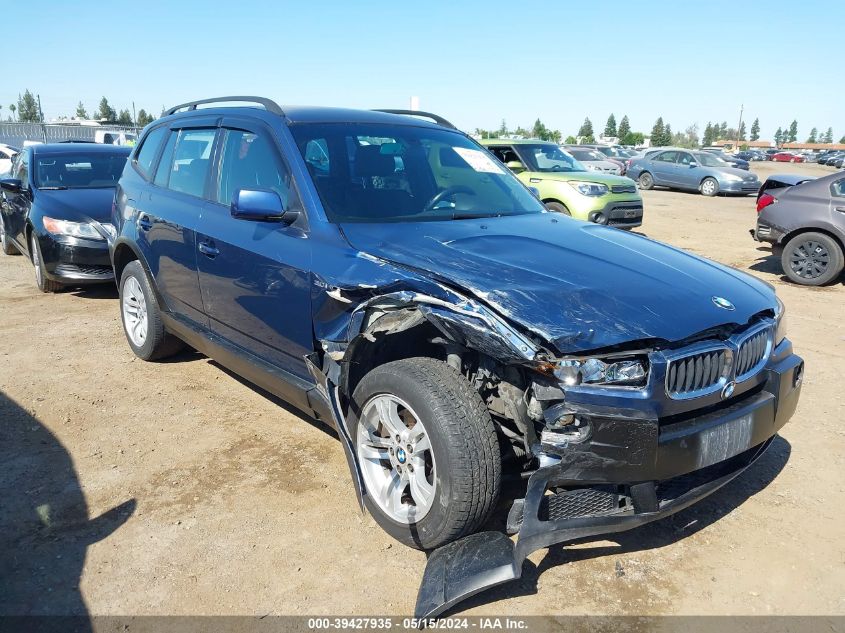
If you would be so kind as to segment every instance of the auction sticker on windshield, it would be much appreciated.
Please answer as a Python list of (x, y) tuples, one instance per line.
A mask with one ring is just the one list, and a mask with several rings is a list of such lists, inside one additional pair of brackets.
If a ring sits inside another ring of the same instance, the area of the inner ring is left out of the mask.
[(488, 155), (481, 151), (469, 148), (457, 147), (453, 147), (454, 151), (460, 155), (475, 171), (480, 172), (504, 174), (504, 170)]

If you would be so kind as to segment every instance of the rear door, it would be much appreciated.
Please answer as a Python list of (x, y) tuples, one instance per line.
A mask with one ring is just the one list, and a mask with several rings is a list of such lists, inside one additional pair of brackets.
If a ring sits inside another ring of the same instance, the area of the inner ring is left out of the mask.
[[(231, 216), (230, 205), (235, 192), (240, 189), (259, 189), (276, 191), (287, 208), (303, 211), (290, 171), (269, 129), (254, 121), (230, 117), (223, 119), (210, 202), (204, 214), (202, 231), (197, 235), (200, 281), (203, 303), (213, 331), (240, 347), (302, 379), (312, 382), (303, 358), (314, 350), (310, 301), (311, 243), (304, 214), (291, 226), (270, 222), (236, 219)], [(320, 160), (320, 169), (329, 172), (328, 158), (314, 149), (314, 161)], [(328, 146), (323, 142), (318, 143), (323, 150)]]
[(213, 146), (217, 131), (216, 120), (194, 119), (180, 126), (178, 122), (172, 125), (154, 175), (153, 182), (136, 202), (138, 229), (137, 242), (145, 257), (168, 309), (201, 325), (207, 325), (208, 321), (204, 315), (197, 268), (197, 247), (196, 232), (201, 220), (203, 209), (208, 204), (206, 198)]
[(18, 156), (11, 170), (10, 177), (21, 180), (21, 189), (19, 193), (4, 192), (6, 199), (6, 209), (5, 226), (7, 235), (29, 252), (29, 245), (26, 240), (25, 229), (34, 193), (31, 188), (29, 173), (30, 172), (31, 150), (25, 148)]

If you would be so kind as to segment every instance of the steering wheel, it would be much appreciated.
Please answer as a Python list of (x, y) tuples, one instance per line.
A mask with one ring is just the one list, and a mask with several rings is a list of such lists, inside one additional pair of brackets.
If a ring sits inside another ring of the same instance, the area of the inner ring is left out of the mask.
[(434, 195), (424, 206), (423, 211), (428, 211), (432, 210), (441, 202), (453, 195), (458, 194), (475, 195), (475, 191), (467, 186), (461, 185), (454, 186), (450, 186)]

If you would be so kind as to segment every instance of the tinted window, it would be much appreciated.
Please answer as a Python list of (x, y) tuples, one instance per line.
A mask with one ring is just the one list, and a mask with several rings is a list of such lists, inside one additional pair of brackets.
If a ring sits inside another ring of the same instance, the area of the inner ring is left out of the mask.
[(690, 153), (686, 152), (682, 152), (678, 153), (679, 158), (678, 162), (683, 165), (689, 165), (690, 163), (695, 161), (693, 157)]
[(28, 189), (29, 185), (28, 175), (29, 173), (29, 152), (26, 151), (22, 152), (18, 167), (16, 178), (20, 180), (24, 189)]
[(831, 192), (833, 196), (838, 197), (845, 197), (845, 179), (839, 180), (831, 184)]
[(324, 139), (329, 153), (329, 170), (326, 174), (310, 173), (329, 219), (335, 222), (414, 222), (544, 212), (543, 206), (505, 167), (463, 134), (440, 128), (389, 124), (338, 123), (334, 124), (299, 124), (290, 127), (303, 158), (307, 160), (309, 141)]
[(78, 152), (62, 154), (37, 155), (34, 160), (34, 185), (39, 188), (73, 189), (115, 187), (126, 163), (128, 152), (115, 148), (115, 151), (103, 152)]
[(167, 187), (170, 174), (172, 169), (173, 154), (179, 134), (178, 130), (170, 132), (155, 174), (154, 183), (159, 186), (163, 187)]
[(151, 169), (161, 143), (168, 131), (166, 127), (160, 127), (153, 130), (148, 134), (136, 156), (135, 162), (141, 172), (148, 178), (151, 174)]
[(668, 152), (663, 152), (657, 155), (653, 160), (664, 162), (672, 163), (676, 162), (677, 157), (678, 153), (674, 151), (666, 151)]
[[(170, 136), (176, 136), (175, 143), (175, 148), (172, 153), (167, 180), (167, 186), (172, 190), (199, 197), (203, 196), (209, 172), (211, 152), (216, 131), (215, 129), (192, 129), (175, 132)], [(156, 175), (156, 183), (159, 184), (159, 177), (164, 177), (164, 172), (159, 173), (166, 163), (163, 157)]]
[[(249, 189), (272, 190), (279, 194), (285, 209), (289, 207), (290, 191), (290, 172), (282, 162), (272, 144), (266, 137), (249, 132), (237, 130), (224, 130), (219, 181), (215, 197), (218, 202), (229, 206), (237, 189)], [(326, 156), (324, 170), (328, 170), (328, 157)]]
[(305, 149), (305, 160), (309, 167), (326, 174), (330, 169), (328, 147), (326, 139), (320, 139), (313, 139), (308, 142)]

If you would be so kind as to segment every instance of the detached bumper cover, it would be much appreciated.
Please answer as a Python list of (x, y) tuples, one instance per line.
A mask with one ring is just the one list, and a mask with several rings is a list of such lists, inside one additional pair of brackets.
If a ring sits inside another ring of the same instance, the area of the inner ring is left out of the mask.
[(529, 478), (525, 498), (516, 501), (508, 517), (508, 531), (519, 533), (516, 542), (501, 532), (477, 533), (434, 551), (429, 558), (414, 613), (417, 618), (435, 617), (464, 599), (485, 589), (521, 577), (523, 562), (531, 552), (555, 544), (631, 529), (679, 512), (712, 493), (734, 479), (763, 454), (797, 407), (803, 374), (803, 361), (784, 343), (782, 356), (776, 357), (762, 373), (760, 387), (729, 406), (717, 408), (696, 417), (665, 421), (613, 420), (619, 433), (626, 433), (627, 461), (591, 450), (560, 456), (562, 461), (539, 469)]

